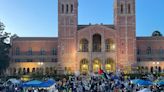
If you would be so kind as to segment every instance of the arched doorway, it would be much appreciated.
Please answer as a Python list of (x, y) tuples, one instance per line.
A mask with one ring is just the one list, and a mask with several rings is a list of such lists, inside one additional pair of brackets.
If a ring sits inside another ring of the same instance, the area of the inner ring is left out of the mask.
[(23, 75), (27, 74), (26, 73), (26, 68), (23, 68)]
[(87, 74), (89, 70), (89, 63), (87, 59), (82, 59), (80, 62), (80, 72), (83, 74)]
[(93, 71), (94, 73), (98, 73), (99, 69), (101, 69), (101, 63), (100, 59), (94, 59), (93, 64)]
[(31, 73), (30, 72), (30, 69), (28, 67), (27, 69), (27, 74)]
[(161, 67), (158, 67), (158, 72), (161, 73)]
[(114, 72), (115, 71), (115, 67), (114, 60), (110, 58), (108, 58), (105, 62), (105, 68), (106, 72), (110, 73), (108, 72)]
[(101, 35), (99, 34), (94, 34), (93, 37), (92, 44), (93, 42), (92, 46), (93, 52), (101, 52)]
[(153, 73), (154, 70), (152, 66), (150, 69), (151, 74), (152, 73)]

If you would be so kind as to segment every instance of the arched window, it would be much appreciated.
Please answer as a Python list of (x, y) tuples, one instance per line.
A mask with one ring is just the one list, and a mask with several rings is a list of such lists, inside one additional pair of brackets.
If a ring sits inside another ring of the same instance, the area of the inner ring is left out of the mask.
[(124, 7), (122, 3), (121, 5), (121, 10), (120, 8), (121, 14), (124, 12), (124, 8), (123, 10)]
[(64, 5), (62, 3), (62, 13), (64, 13)]
[(73, 5), (71, 3), (71, 13), (73, 13)]
[(92, 40), (93, 44), (92, 46), (93, 52), (101, 52), (101, 35), (97, 34), (96, 34), (94, 35), (93, 36), (93, 42)]
[(112, 72), (116, 69), (114, 69), (115, 67), (114, 60), (110, 58), (108, 58), (105, 62), (105, 68), (108, 73), (111, 72)]
[(80, 40), (80, 51), (83, 52), (88, 52), (88, 43), (89, 43), (87, 39), (84, 39)]
[(147, 54), (151, 54), (152, 53), (151, 48), (152, 47), (148, 47), (146, 52)]
[(69, 5), (67, 3), (66, 8), (66, 13), (70, 12), (69, 11)]
[(107, 52), (111, 51), (115, 49), (115, 47), (114, 43), (112, 39), (109, 39), (105, 40), (105, 46), (106, 52)]
[(128, 12), (130, 15), (131, 11), (131, 6), (132, 5), (128, 4)]

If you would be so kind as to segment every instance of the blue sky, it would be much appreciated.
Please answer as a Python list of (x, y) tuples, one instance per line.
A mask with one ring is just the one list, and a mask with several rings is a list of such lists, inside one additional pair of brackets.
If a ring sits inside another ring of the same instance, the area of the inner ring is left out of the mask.
[[(58, 35), (58, 31), (57, 24), (58, 26), (57, 17), (57, 0), (0, 0), (0, 21), (2, 21), (6, 26), (6, 31), (19, 36), (34, 37), (41, 37), (39, 36), (48, 37), (55, 37)], [(163, 12), (164, 6), (164, 0), (136, 0), (136, 21), (137, 19), (136, 30), (137, 36), (150, 36), (154, 30), (158, 30), (162, 32), (164, 35), (164, 10)], [(79, 0), (79, 12), (78, 19), (79, 24), (90, 24), (88, 23), (97, 24), (95, 23), (113, 24), (113, 1), (115, 0)]]

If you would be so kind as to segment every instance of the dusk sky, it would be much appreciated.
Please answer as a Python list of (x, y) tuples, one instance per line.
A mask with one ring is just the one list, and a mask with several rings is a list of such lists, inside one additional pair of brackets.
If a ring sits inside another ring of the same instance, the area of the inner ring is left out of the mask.
[[(58, 29), (57, 24), (58, 26), (57, 15), (57, 1), (59, 0), (0, 0), (0, 20), (4, 23), (6, 27), (6, 31), (19, 36), (34, 37), (56, 37), (58, 34)], [(150, 36), (154, 30), (159, 30), (163, 35), (164, 33), (164, 0), (136, 0), (136, 19), (137, 23), (136, 26), (136, 30), (137, 36)], [(90, 24), (88, 23), (97, 24), (101, 24), (99, 23), (108, 24), (113, 24), (113, 1), (115, 0), (79, 0), (79, 10), (78, 19), (79, 24)]]

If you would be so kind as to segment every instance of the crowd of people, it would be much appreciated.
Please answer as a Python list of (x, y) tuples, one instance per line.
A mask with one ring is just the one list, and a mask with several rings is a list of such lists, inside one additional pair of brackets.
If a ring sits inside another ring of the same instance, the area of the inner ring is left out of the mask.
[[(110, 74), (108, 78), (101, 75), (93, 76), (74, 76), (68, 79), (69, 80), (64, 79), (59, 81), (56, 86), (59, 92), (140, 92), (140, 90), (148, 90), (144, 92), (164, 92), (164, 87), (160, 87), (156, 85), (145, 85), (147, 86), (142, 85), (138, 85), (131, 83), (132, 78), (125, 78), (121, 73), (120, 75)], [(152, 81), (153, 80), (156, 79), (158, 79), (153, 77)], [(146, 78), (148, 79), (146, 80), (151, 80), (151, 79)]]

